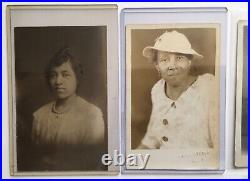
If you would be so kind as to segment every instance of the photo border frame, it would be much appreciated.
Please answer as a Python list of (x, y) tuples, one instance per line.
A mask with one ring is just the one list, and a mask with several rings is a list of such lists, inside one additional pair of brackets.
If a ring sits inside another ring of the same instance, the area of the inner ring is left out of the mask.
[(242, 94), (243, 86), (242, 88), (243, 82), (243, 65), (244, 61), (243, 56), (244, 52), (243, 51), (244, 28), (246, 25), (248, 28), (248, 21), (246, 20), (239, 20), (237, 26), (237, 55), (236, 62), (237, 66), (236, 75), (236, 98), (235, 119), (235, 162), (234, 162), (236, 167), (248, 167), (248, 153), (246, 154), (242, 154), (241, 142), (241, 138), (242, 118)]
[[(226, 48), (221, 48), (226, 46), (227, 15), (227, 9), (223, 7), (219, 8), (148, 8), (144, 9), (140, 8), (132, 8), (124, 9), (121, 14), (121, 62), (122, 60), (121, 69), (121, 85), (125, 88), (121, 90), (122, 100), (122, 141), (121, 146), (122, 152), (125, 156), (127, 153), (127, 141), (132, 141), (127, 139), (127, 127), (128, 125), (126, 115), (127, 117), (127, 102), (126, 98), (127, 92), (126, 81), (127, 77), (126, 62), (127, 61), (126, 54), (126, 37), (126, 25), (139, 25), (160, 24), (164, 24), (195, 23), (219, 23), (221, 27), (220, 48), (221, 52), (220, 57), (220, 105), (220, 130), (219, 134), (220, 142), (220, 148), (219, 152), (220, 156), (219, 163), (219, 168), (215, 170), (211, 169), (196, 169), (192, 170), (174, 169), (149, 169), (145, 170), (133, 169), (127, 169), (125, 165), (122, 168), (122, 173), (127, 174), (138, 174), (136, 173), (147, 174), (178, 173), (223, 173), (225, 170), (225, 125), (226, 93), (226, 63), (227, 59), (226, 52)], [(184, 16), (181, 19), (180, 16), (184, 13), (201, 13), (202, 17), (196, 18), (192, 21)], [(213, 20), (212, 17), (208, 17), (204, 18), (206, 16), (203, 14), (212, 14), (216, 17), (216, 13), (221, 15), (219, 19)], [(168, 19), (164, 21), (168, 13), (174, 14), (177, 16), (176, 19)], [(160, 19), (159, 16), (163, 16)], [(177, 22), (173, 21), (177, 19)]]
[[(114, 4), (102, 4), (94, 5), (88, 4), (90, 5), (9, 5), (6, 7), (7, 47), (7, 64), (9, 100), (8, 103), (9, 113), (9, 117), (10, 159), (10, 176), (70, 176), (93, 175), (117, 175), (120, 169), (112, 165), (108, 167), (108, 171), (51, 171), (47, 172), (41, 171), (17, 171), (16, 164), (16, 142), (15, 137), (16, 133), (15, 126), (16, 119), (15, 114), (15, 102), (16, 98), (14, 90), (15, 90), (15, 81), (13, 76), (15, 72), (14, 67), (15, 58), (14, 57), (14, 43), (13, 30), (15, 26), (27, 26), (29, 20), (28, 16), (30, 12), (37, 12), (46, 11), (51, 13), (54, 9), (60, 13), (66, 15), (68, 11), (75, 10), (74, 15), (77, 19), (71, 22), (56, 22), (57, 18), (51, 20), (47, 19), (47, 22), (44, 16), (35, 16), (36, 20), (40, 20), (33, 25), (31, 24), (32, 27), (50, 26), (68, 26), (63, 23), (68, 23), (72, 26), (107, 26), (107, 100), (107, 111), (108, 153), (113, 155), (115, 149), (119, 151), (119, 106), (118, 102), (119, 98), (118, 69), (119, 65), (117, 60), (119, 55), (118, 54), (118, 13), (117, 15), (118, 7)], [(19, 25), (13, 24), (13, 13), (22, 13), (24, 19), (20, 19)], [(87, 20), (83, 15), (88, 13), (95, 21)], [(103, 12), (107, 14), (105, 16), (95, 13), (98, 12)]]

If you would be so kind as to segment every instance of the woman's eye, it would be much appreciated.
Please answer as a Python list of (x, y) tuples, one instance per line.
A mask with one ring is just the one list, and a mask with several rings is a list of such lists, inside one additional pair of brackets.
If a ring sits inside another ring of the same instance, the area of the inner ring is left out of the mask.
[(177, 56), (177, 60), (183, 60), (185, 58), (182, 56)]
[(63, 77), (69, 77), (71, 75), (67, 73), (65, 73), (64, 72)]
[(170, 60), (167, 58), (161, 60), (164, 62), (168, 62)]

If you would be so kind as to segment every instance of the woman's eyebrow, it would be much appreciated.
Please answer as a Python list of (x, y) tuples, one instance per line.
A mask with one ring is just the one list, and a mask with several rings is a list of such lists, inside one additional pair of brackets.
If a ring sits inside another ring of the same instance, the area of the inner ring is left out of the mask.
[(69, 73), (69, 71), (67, 70), (62, 70), (61, 73)]
[(50, 73), (59, 73), (57, 72), (64, 73), (69, 73), (69, 71), (67, 70), (62, 70), (58, 71), (54, 70), (51, 70)]
[(160, 58), (164, 58), (169, 57), (169, 54), (167, 53), (165, 54), (159, 55)]

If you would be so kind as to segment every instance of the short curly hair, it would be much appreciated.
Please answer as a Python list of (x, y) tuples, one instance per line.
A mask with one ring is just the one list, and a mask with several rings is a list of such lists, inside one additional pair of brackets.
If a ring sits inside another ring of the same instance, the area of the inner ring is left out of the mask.
[(70, 50), (68, 47), (64, 47), (62, 48), (54, 54), (54, 55), (50, 60), (45, 70), (45, 76), (46, 82), (50, 89), (51, 91), (50, 80), (50, 76), (51, 72), (54, 67), (57, 67), (63, 64), (64, 63), (69, 62), (76, 76), (77, 82), (77, 88), (79, 87), (81, 80), (83, 76), (83, 68), (81, 62), (76, 59), (70, 52)]

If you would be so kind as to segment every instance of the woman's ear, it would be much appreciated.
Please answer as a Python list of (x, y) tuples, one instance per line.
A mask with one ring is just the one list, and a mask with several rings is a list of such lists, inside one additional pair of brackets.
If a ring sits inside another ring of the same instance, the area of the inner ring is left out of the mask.
[(155, 67), (157, 71), (160, 78), (161, 78), (161, 72), (158, 64), (156, 63), (155, 62)]
[(159, 65), (155, 63), (154, 64), (154, 65), (157, 71), (159, 71)]
[(157, 71), (159, 72), (160, 70), (158, 63), (154, 62), (154, 65)]

